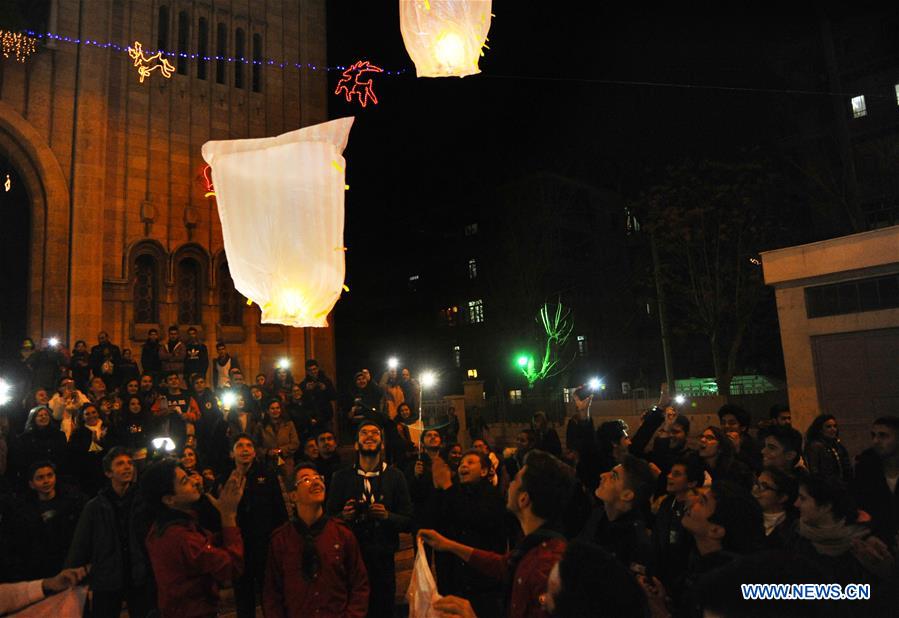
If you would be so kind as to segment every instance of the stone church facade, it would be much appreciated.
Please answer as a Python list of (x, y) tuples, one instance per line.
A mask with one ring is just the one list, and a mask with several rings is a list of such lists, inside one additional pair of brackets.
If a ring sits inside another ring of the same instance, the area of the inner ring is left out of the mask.
[[(294, 372), (302, 376), (301, 360), (314, 355), (333, 377), (335, 368), (333, 328), (307, 330), (260, 324), (258, 306), (248, 306), (231, 283), (214, 197), (207, 197), (200, 148), (208, 140), (269, 136), (327, 120), (327, 76), (321, 69), (326, 60), (325, 0), (47, 0), (36, 17), (57, 39), (43, 38), (25, 63), (3, 58), (0, 85), (0, 153), (22, 187), (30, 228), (28, 275), (24, 297), (3, 301), (23, 304), (26, 335), (34, 338), (56, 336), (70, 347), (80, 338), (93, 345), (100, 330), (107, 330), (113, 342), (137, 352), (149, 329), (179, 325), (184, 336), (189, 325), (197, 326), (212, 356), (216, 340), (223, 340), (238, 354), (250, 381), (257, 370), (269, 373), (277, 357), (288, 355), (296, 361)], [(142, 81), (125, 48), (137, 41), (149, 52), (168, 49), (175, 70), (168, 80), (155, 69)], [(269, 59), (290, 64), (284, 68), (268, 63)]]

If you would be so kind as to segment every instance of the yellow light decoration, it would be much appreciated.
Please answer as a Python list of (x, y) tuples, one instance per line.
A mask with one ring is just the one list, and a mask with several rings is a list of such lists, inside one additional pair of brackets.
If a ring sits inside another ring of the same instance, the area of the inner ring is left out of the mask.
[(342, 155), (353, 121), (351, 116), (268, 138), (206, 142), (202, 149), (203, 158), (210, 165), (229, 268), (236, 290), (261, 306), (261, 322), (300, 327), (326, 327), (328, 314), (340, 297), (345, 274), (345, 252), (334, 249), (343, 246), (345, 161)]
[(36, 51), (37, 38), (18, 32), (13, 32), (5, 30), (0, 30), (0, 45), (2, 45), (2, 51), (4, 58), (9, 58), (13, 55), (19, 63), (24, 63), (27, 58)]
[(406, 48), (415, 65), (418, 77), (442, 77), (455, 76), (462, 77), (479, 73), (478, 61), (487, 38), (491, 20), (492, 0), (400, 0), (400, 26)]
[(10, 175), (6, 173), (6, 178), (4, 184), (5, 191), (8, 192), (10, 191), (12, 185)]
[(140, 77), (140, 83), (143, 83), (145, 78), (150, 76), (153, 70), (159, 69), (163, 77), (170, 79), (176, 68), (163, 56), (161, 50), (151, 56), (147, 57), (140, 42), (135, 41), (134, 45), (128, 48), (128, 54), (133, 60), (133, 66), (138, 68), (138, 73)]

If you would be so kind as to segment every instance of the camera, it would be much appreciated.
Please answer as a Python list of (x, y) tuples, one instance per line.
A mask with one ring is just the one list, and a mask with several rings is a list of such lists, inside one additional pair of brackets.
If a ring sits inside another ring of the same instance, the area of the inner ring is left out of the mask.
[(368, 501), (362, 498), (355, 499), (354, 506), (356, 514), (356, 518), (360, 519), (368, 516), (369, 510), (370, 505)]

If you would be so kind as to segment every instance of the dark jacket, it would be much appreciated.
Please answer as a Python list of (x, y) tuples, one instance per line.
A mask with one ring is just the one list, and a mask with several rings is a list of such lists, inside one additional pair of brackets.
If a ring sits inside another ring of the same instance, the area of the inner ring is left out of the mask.
[(688, 505), (687, 503), (677, 503), (673, 495), (669, 495), (662, 501), (654, 522), (652, 535), (653, 557), (653, 569), (664, 585), (670, 586), (687, 563), (689, 556), (695, 545), (692, 535), (683, 528), (681, 521)]
[[(278, 477), (275, 471), (257, 460), (250, 467), (246, 475), (246, 483), (243, 496), (238, 506), (237, 522), (242, 534), (245, 550), (245, 569), (262, 575), (265, 569), (270, 538), (273, 531), (287, 520), (287, 511)], [(218, 487), (222, 487), (228, 477), (221, 477)]]
[(747, 431), (740, 436), (740, 446), (739, 450), (736, 454), (736, 458), (748, 467), (754, 474), (758, 474), (762, 470), (763, 466), (761, 451), (761, 446)]
[(828, 477), (840, 480), (847, 484), (852, 483), (852, 463), (848, 452), (844, 445), (838, 440), (815, 439), (807, 443), (804, 455), (806, 465), (810, 473)]
[(219, 585), (238, 579), (243, 571), (243, 558), (244, 548), (239, 527), (223, 528), (220, 540), (199, 526), (192, 516), (166, 508), (153, 525), (146, 539), (146, 545), (158, 589), (158, 605), (161, 618), (181, 618), (214, 616), (219, 608)]
[(94, 434), (88, 427), (77, 427), (72, 433), (68, 445), (69, 452), (68, 457), (70, 472), (78, 481), (83, 492), (90, 497), (94, 496), (106, 481), (102, 466), (102, 460), (107, 451), (112, 440), (109, 431), (97, 444), (98, 450), (90, 450), (94, 442)]
[(186, 377), (196, 374), (199, 375), (205, 379), (209, 366), (209, 362), (207, 346), (201, 342), (193, 343), (187, 342), (185, 348), (184, 373)]
[(891, 491), (886, 480), (881, 459), (872, 449), (868, 449), (857, 457), (854, 479), (851, 487), (859, 507), (872, 517), (872, 531), (891, 546), (899, 527), (899, 482), (895, 491)]
[(4, 534), (11, 542), (9, 554), (0, 557), (7, 565), (6, 571), (15, 575), (17, 580), (30, 580), (50, 577), (58, 573), (63, 566), (84, 502), (83, 497), (79, 493), (65, 491), (57, 484), (57, 494), (53, 500), (46, 502), (39, 501), (32, 491), (27, 497), (14, 503), (7, 522), (3, 522)]
[[(437, 530), (445, 536), (463, 544), (479, 549), (499, 554), (506, 553), (506, 511), (501, 493), (487, 481), (483, 480), (472, 484), (453, 484), (448, 490), (436, 489), (432, 497), (431, 511), (440, 515), (435, 518)], [(483, 577), (467, 563), (450, 553), (437, 553), (435, 557), (438, 588), (442, 595), (455, 595), (470, 600), (477, 616), (491, 616), (500, 615), (502, 608), (501, 584)]]
[(341, 460), (338, 450), (329, 458), (320, 457), (316, 463), (320, 474), (324, 477), (326, 487), (330, 488), (331, 479), (336, 471), (346, 466)]
[[(324, 618), (364, 618), (368, 609), (369, 584), (366, 570), (356, 538), (347, 525), (336, 519), (324, 516), (309, 528), (301, 521), (285, 522), (272, 533), (263, 596), (264, 613), (267, 618), (301, 618), (314, 615)], [(313, 538), (320, 566), (314, 579), (307, 580), (302, 571), (305, 541), (307, 534)]]
[(148, 573), (148, 561), (143, 540), (139, 533), (145, 526), (142, 520), (146, 517), (137, 489), (133, 484), (122, 497), (118, 496), (110, 487), (106, 487), (85, 505), (78, 523), (66, 561), (66, 568), (91, 564), (89, 579), (92, 590), (115, 591), (131, 586), (137, 587), (146, 584)]
[(114, 388), (119, 384), (116, 382), (118, 366), (121, 360), (121, 353), (119, 347), (107, 342), (104, 344), (99, 344), (92, 347), (90, 353), (89, 362), (92, 374), (102, 378), (108, 389)]
[[(400, 471), (392, 467), (385, 467), (378, 476), (369, 479), (375, 503), (384, 504), (388, 512), (388, 518), (383, 520), (362, 516), (349, 523), (363, 551), (372, 552), (392, 553), (397, 551), (399, 546), (399, 532), (408, 531), (412, 525), (412, 506), (405, 478)], [(328, 489), (326, 509), (329, 515), (335, 516), (341, 513), (347, 501), (351, 499), (362, 499), (364, 492), (364, 480), (353, 466), (336, 471), (333, 475), (331, 485)]]
[(141, 356), (141, 367), (144, 372), (149, 372), (155, 374), (161, 373), (162, 368), (162, 362), (159, 355), (160, 345), (160, 341), (152, 342), (148, 340), (142, 345)]
[(546, 592), (549, 574), (555, 564), (561, 559), (566, 547), (566, 542), (562, 534), (552, 534), (541, 528), (527, 537), (511, 552), (501, 554), (475, 549), (469, 560), (469, 564), (473, 569), (495, 581), (505, 583), (507, 588), (506, 598), (508, 602), (506, 615), (510, 618), (539, 618), (547, 615), (542, 606), (541, 598)]
[(333, 411), (331, 404), (337, 397), (335, 388), (332, 381), (325, 375), (323, 371), (319, 371), (318, 378), (314, 379), (308, 375), (300, 385), (303, 392), (303, 405), (311, 414), (316, 428), (328, 426), (333, 418)]
[(547, 452), (558, 458), (561, 458), (561, 443), (558, 434), (554, 428), (549, 427), (542, 433), (535, 432), (537, 437), (535, 449)]
[(633, 564), (637, 564), (649, 569), (652, 564), (652, 549), (651, 538), (647, 531), (647, 525), (636, 508), (619, 516), (615, 521), (609, 521), (604, 508), (600, 504), (594, 511), (578, 538), (597, 544), (617, 558), (628, 569)]
[(420, 456), (425, 468), (420, 478), (415, 476), (415, 467), (418, 459), (413, 459), (407, 462), (404, 471), (403, 470), (413, 506), (415, 522), (415, 528), (431, 528), (436, 525), (428, 513), (428, 507), (435, 490), (433, 482), (431, 457), (423, 449)]
[(52, 424), (48, 427), (40, 429), (36, 428), (22, 433), (10, 444), (10, 456), (12, 467), (23, 480), (30, 465), (38, 460), (49, 460), (57, 466), (57, 473), (64, 472), (67, 467), (67, 444), (65, 434)]

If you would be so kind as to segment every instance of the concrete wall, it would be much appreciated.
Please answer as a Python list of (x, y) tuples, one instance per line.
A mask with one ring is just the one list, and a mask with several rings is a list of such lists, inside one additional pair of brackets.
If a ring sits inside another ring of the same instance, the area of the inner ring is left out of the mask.
[(785, 363), (790, 404), (794, 425), (804, 427), (821, 411), (811, 341), (813, 336), (881, 329), (899, 326), (899, 309), (890, 309), (808, 319), (804, 293), (807, 287), (899, 272), (899, 227), (895, 226), (815, 243), (762, 253), (765, 281), (774, 287)]

